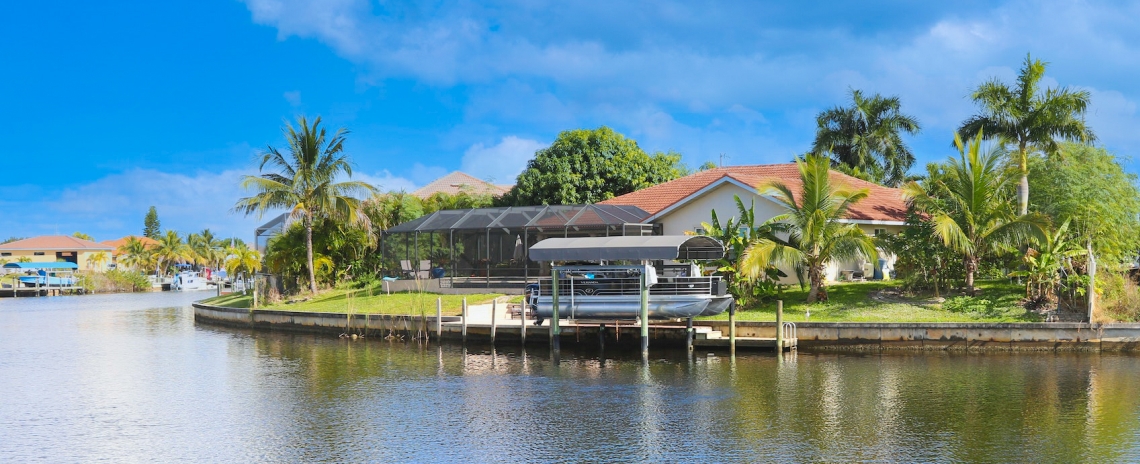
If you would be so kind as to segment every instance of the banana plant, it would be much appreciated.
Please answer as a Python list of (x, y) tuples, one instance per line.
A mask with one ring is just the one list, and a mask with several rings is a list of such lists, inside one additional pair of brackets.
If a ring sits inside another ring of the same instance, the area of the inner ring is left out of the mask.
[(1026, 278), (1026, 296), (1030, 298), (1050, 298), (1056, 294), (1056, 289), (1062, 284), (1062, 274), (1066, 271), (1071, 271), (1070, 264), (1071, 258), (1084, 255), (1086, 251), (1073, 241), (1068, 235), (1069, 220), (1067, 220), (1050, 234), (1045, 234), (1042, 240), (1037, 240), (1036, 247), (1029, 247), (1023, 259), (1027, 268), (1010, 273), (1011, 276)]

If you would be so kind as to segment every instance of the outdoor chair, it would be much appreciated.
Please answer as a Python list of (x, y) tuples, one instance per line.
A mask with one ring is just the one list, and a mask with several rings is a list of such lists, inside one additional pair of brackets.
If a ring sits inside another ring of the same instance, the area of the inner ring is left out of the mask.
[(412, 266), (410, 260), (400, 260), (401, 269), (401, 273), (404, 277), (409, 278), (415, 278), (415, 270)]
[(419, 268), (417, 270), (417, 277), (421, 279), (426, 279), (430, 278), (431, 264), (430, 260), (420, 260), (419, 264)]

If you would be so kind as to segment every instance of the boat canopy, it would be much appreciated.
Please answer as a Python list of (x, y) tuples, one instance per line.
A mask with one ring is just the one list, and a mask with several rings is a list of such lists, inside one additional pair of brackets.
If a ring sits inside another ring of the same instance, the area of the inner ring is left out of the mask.
[(634, 261), (649, 260), (707, 260), (723, 258), (725, 251), (723, 245), (716, 239), (706, 236), (668, 235), (670, 236), (624, 236), (602, 237), (550, 238), (539, 242), (529, 249), (529, 258), (535, 261), (579, 261), (624, 260)]
[(4, 264), (3, 267), (7, 269), (34, 269), (57, 270), (74, 270), (78, 269), (77, 264), (69, 262), (11, 262)]

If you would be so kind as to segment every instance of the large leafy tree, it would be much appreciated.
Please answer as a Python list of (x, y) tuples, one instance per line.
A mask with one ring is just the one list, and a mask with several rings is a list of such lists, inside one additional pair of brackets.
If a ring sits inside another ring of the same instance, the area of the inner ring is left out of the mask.
[(1140, 227), (1140, 193), (1136, 175), (1125, 172), (1117, 158), (1105, 149), (1074, 143), (1062, 143), (1060, 149), (1063, 156), (1030, 158), (1030, 182), (1033, 210), (1049, 215), (1057, 222), (1071, 221), (1070, 233), (1078, 244), (1086, 246), (1091, 242), (1094, 253), (1098, 260), (1111, 267), (1130, 262), (1140, 249), (1140, 236), (1136, 232)]
[(150, 206), (144, 218), (144, 229), (143, 234), (145, 237), (157, 240), (161, 234), (160, 227), (161, 229), (161, 224), (158, 218), (155, 206)]
[(898, 97), (884, 97), (878, 93), (867, 98), (858, 90), (851, 90), (851, 106), (838, 106), (820, 113), (817, 117), (818, 128), (812, 151), (817, 154), (830, 154), (834, 167), (885, 185), (895, 186), (901, 183), (915, 160), (914, 155), (902, 139), (901, 133), (916, 134), (922, 129), (916, 119), (901, 112), (901, 104)]
[(1007, 198), (1014, 176), (999, 163), (1003, 153), (997, 150), (981, 151), (983, 134), (979, 134), (967, 144), (956, 134), (955, 141), (960, 157), (948, 159), (942, 176), (924, 184), (913, 181), (903, 186), (903, 194), (915, 209), (930, 216), (935, 236), (962, 257), (966, 278), (966, 286), (969, 293), (975, 293), (974, 278), (980, 262), (987, 254), (1027, 243), (1032, 239), (1043, 240), (1047, 219), (1039, 215), (1016, 215)]
[(755, 238), (745, 252), (740, 264), (740, 271), (747, 279), (754, 280), (763, 277), (771, 266), (792, 267), (799, 266), (806, 270), (810, 284), (807, 300), (810, 304), (827, 298), (824, 282), (825, 265), (830, 261), (854, 259), (861, 255), (873, 260), (877, 254), (872, 238), (855, 224), (841, 222), (851, 207), (869, 195), (868, 189), (853, 190), (830, 183), (830, 161), (827, 156), (814, 154), (796, 161), (803, 186), (801, 192), (794, 192), (785, 183), (778, 181), (769, 182), (760, 188), (760, 193), (769, 195), (786, 211), (767, 220), (763, 225), (772, 226), (779, 224), (789, 237), (785, 242), (765, 236)]
[(315, 118), (311, 125), (303, 115), (297, 120), (299, 128), (287, 123), (283, 131), (289, 147), (283, 152), (271, 146), (262, 156), (259, 170), (263, 173), (259, 176), (244, 176), (241, 185), (244, 189), (255, 191), (254, 195), (240, 199), (234, 209), (248, 215), (256, 212), (259, 216), (270, 210), (288, 209), (293, 218), (301, 221), (306, 233), (306, 262), (309, 273), (310, 292), (317, 293), (317, 285), (313, 260), (312, 233), (314, 221), (323, 218), (356, 223), (367, 221), (361, 210), (361, 196), (376, 194), (376, 188), (364, 182), (348, 180), (338, 181), (342, 176), (351, 177), (352, 169), (349, 157), (344, 151), (344, 143), (347, 130), (342, 128), (330, 135), (320, 126), (321, 117)]
[(964, 121), (958, 132), (964, 134), (984, 133), (987, 138), (1000, 140), (1013, 146), (1011, 153), (1020, 170), (1021, 178), (1017, 187), (1019, 214), (1028, 214), (1029, 188), (1028, 176), (1030, 155), (1035, 152), (1053, 155), (1059, 151), (1058, 139), (1088, 143), (1096, 140), (1094, 133), (1086, 124), (1084, 116), (1090, 101), (1089, 91), (1064, 88), (1040, 89), (1040, 81), (1044, 75), (1047, 64), (1028, 55), (1013, 88), (995, 78), (980, 85), (971, 95), (974, 102), (979, 105), (981, 112)]
[(503, 205), (546, 205), (594, 203), (677, 178), (687, 172), (680, 161), (681, 156), (675, 153), (647, 155), (634, 141), (604, 126), (594, 130), (580, 129), (561, 132), (550, 147), (539, 150), (518, 178), (515, 186), (498, 201)]

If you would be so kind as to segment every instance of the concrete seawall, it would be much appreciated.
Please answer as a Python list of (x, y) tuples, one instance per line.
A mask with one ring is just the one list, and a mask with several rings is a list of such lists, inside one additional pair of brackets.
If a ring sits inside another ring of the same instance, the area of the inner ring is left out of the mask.
[[(1026, 350), (1055, 351), (1140, 351), (1140, 324), (1030, 323), (836, 323), (802, 322), (796, 324), (798, 343), (801, 348), (875, 350), (890, 349), (933, 350), (994, 350), (1003, 351)], [(242, 328), (335, 334), (357, 334), (369, 336), (382, 336), (390, 332), (405, 333), (426, 330), (431, 338), (435, 338), (436, 323), (434, 313), (425, 318), (406, 316), (295, 312), (239, 309), (194, 303), (196, 322)], [(616, 327), (609, 325), (602, 334), (599, 327), (583, 326), (563, 326), (562, 344), (597, 345), (603, 337), (608, 345), (636, 345), (640, 329), (633, 324)], [(684, 346), (684, 330), (674, 324), (666, 327), (655, 326), (650, 330), (652, 346)], [(737, 322), (738, 337), (775, 337), (775, 324), (771, 322)], [(504, 319), (496, 326), (496, 340), (518, 342), (521, 336), (520, 321)], [(458, 339), (463, 336), (459, 316), (444, 316), (442, 320), (442, 338)], [(478, 342), (490, 341), (490, 324), (472, 322), (467, 325), (468, 340)], [(527, 325), (527, 343), (548, 343), (550, 334), (548, 324), (544, 326)], [(728, 321), (697, 321), (694, 325), (728, 333)]]
[[(990, 350), (1140, 351), (1140, 323), (1103, 324), (1071, 323), (851, 323), (797, 322), (796, 328), (799, 346), (805, 348), (861, 349)], [(775, 322), (736, 322), (738, 336), (775, 337)], [(728, 321), (699, 321), (695, 324), (727, 332)]]

